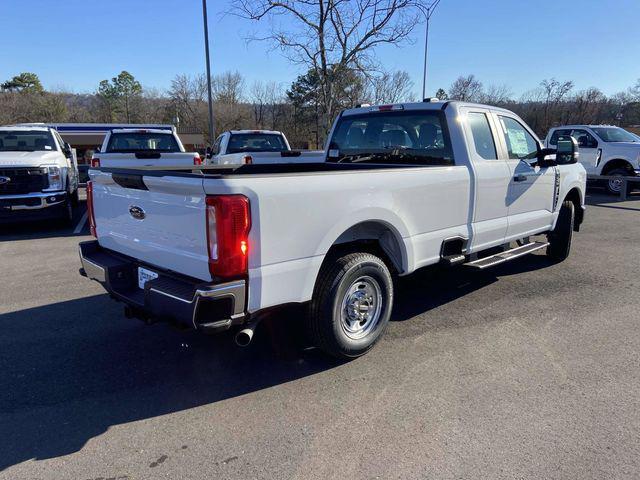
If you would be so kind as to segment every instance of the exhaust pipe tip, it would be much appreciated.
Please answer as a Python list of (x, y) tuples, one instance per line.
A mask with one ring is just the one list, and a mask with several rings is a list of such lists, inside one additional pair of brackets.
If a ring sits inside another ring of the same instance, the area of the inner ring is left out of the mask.
[(235, 337), (235, 343), (240, 347), (247, 347), (250, 343), (253, 337), (254, 332), (254, 328), (245, 328), (237, 333)]

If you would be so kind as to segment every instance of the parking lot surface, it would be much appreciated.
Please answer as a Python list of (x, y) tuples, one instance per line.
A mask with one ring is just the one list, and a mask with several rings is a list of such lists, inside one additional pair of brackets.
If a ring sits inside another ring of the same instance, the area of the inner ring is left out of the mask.
[(538, 254), (479, 274), (464, 269), (422, 271), (398, 281), (394, 318), (382, 342), (365, 357), (345, 363), (329, 360), (315, 350), (299, 348), (292, 331), (302, 318), (299, 309), (290, 309), (257, 329), (255, 342), (245, 350), (234, 346), (230, 336), (206, 337), (160, 324), (150, 326), (123, 317), (122, 306), (110, 300), (99, 285), (78, 275), (77, 242), (88, 238), (86, 228), (58, 229), (45, 224), (6, 228), (0, 233), (0, 479), (101, 479), (114, 478), (309, 479), (606, 478), (637, 478), (640, 471), (640, 279), (640, 196), (623, 203), (592, 193), (583, 231), (575, 236), (571, 258), (562, 264), (553, 264)]

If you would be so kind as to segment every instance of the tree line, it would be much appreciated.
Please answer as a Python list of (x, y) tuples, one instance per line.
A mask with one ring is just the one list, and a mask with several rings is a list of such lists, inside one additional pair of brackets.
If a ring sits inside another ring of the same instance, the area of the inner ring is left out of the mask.
[[(206, 136), (208, 131), (206, 75), (177, 74), (166, 91), (144, 87), (128, 72), (124, 71), (111, 79), (101, 81), (93, 93), (83, 94), (45, 90), (36, 73), (22, 73), (0, 84), (0, 124), (32, 122), (111, 123), (170, 123), (191, 132), (201, 133)], [(319, 78), (313, 69), (286, 86), (272, 81), (255, 81), (249, 85), (239, 72), (226, 72), (213, 77), (212, 82), (216, 134), (229, 129), (270, 129), (283, 131), (297, 148), (321, 146), (329, 126), (323, 117), (322, 94)], [(640, 80), (623, 92), (608, 96), (595, 87), (584, 90), (575, 90), (573, 82), (543, 79), (537, 87), (515, 99), (507, 86), (486, 86), (472, 74), (456, 79), (448, 89), (440, 88), (435, 95), (440, 99), (459, 100), (495, 105), (515, 111), (542, 137), (552, 126), (564, 124), (614, 124), (624, 126), (640, 124)], [(336, 111), (365, 103), (379, 104), (415, 101), (414, 85), (406, 71), (380, 74), (372, 80), (353, 72), (343, 76), (334, 86), (332, 103)]]

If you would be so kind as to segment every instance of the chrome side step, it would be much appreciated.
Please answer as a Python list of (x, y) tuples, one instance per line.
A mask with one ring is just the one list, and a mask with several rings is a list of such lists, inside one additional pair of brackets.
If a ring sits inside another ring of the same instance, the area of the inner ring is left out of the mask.
[(537, 251), (548, 246), (549, 242), (531, 242), (491, 256), (480, 259), (464, 264), (466, 266), (472, 267), (480, 270), (495, 266)]

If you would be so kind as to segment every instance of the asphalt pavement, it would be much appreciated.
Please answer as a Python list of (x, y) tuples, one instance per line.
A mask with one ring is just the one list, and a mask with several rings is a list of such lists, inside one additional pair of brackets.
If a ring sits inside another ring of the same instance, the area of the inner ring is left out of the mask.
[(392, 324), (383, 340), (368, 355), (350, 362), (332, 361), (300, 342), (297, 330), (304, 313), (295, 307), (280, 312), (258, 328), (254, 342), (246, 349), (237, 348), (229, 335), (209, 337), (159, 324), (150, 326), (123, 317), (122, 306), (110, 300), (99, 285), (78, 275), (77, 242), (88, 238), (81, 207), (74, 228), (63, 229), (45, 223), (0, 229), (0, 479), (360, 479), (632, 479), (640, 476), (640, 195), (622, 204), (609, 197), (592, 193), (583, 230), (575, 235), (571, 258), (555, 265), (539, 253), (486, 272), (429, 269), (399, 280)]

